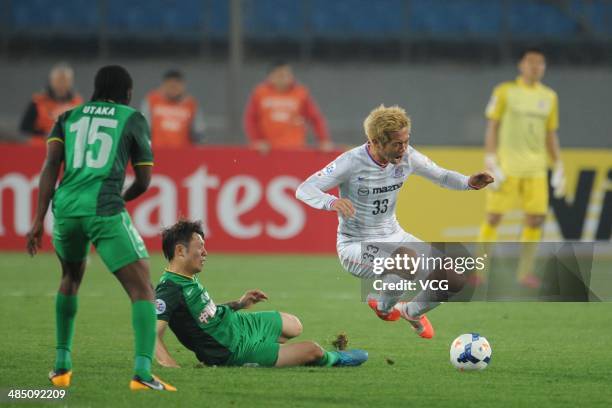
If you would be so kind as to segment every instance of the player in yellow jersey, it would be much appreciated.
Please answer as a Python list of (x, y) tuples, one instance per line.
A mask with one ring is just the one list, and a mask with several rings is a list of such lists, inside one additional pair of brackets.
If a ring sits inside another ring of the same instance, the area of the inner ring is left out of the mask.
[[(551, 183), (555, 197), (562, 197), (565, 192), (565, 180), (557, 133), (558, 125), (558, 98), (556, 92), (540, 82), (546, 70), (546, 61), (542, 50), (530, 48), (524, 51), (518, 64), (520, 74), (516, 80), (502, 83), (496, 86), (486, 109), (487, 124), (485, 140), (485, 165), (495, 178), (492, 189), (488, 189), (486, 197), (486, 207), (487, 217), (480, 230), (479, 242), (497, 241), (497, 227), (506, 212), (518, 207), (524, 211), (525, 217), (521, 237), (522, 242), (539, 242), (542, 235), (542, 225), (547, 214), (549, 201), (547, 173), (549, 157), (554, 169)], [(523, 248), (528, 252), (521, 255), (517, 278), (522, 285), (530, 287), (539, 287), (539, 279), (532, 272), (535, 246), (529, 244)]]

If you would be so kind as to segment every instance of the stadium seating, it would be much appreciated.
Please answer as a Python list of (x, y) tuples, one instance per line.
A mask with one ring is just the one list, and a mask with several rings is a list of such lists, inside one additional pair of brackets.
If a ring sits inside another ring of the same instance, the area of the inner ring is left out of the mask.
[(101, 22), (99, 9), (88, 2), (77, 0), (63, 0), (61, 8), (56, 0), (21, 0), (10, 2), (9, 19), (9, 28), (17, 32), (29, 32), (33, 33), (55, 31), (78, 33), (89, 32), (95, 32)]
[[(495, 38), (504, 33), (519, 39), (534, 37), (569, 39), (579, 34), (610, 38), (612, 34), (612, 0), (571, 0), (567, 2), (554, 2), (538, 0), (378, 0), (374, 2), (367, 0), (243, 0), (244, 33), (248, 38), (264, 40), (286, 39), (299, 41), (305, 36), (329, 40), (362, 39), (403, 39), (411, 36), (444, 39)], [(69, 34), (96, 33), (102, 28), (111, 33), (129, 36), (198, 35), (206, 34), (213, 38), (226, 39), (229, 23), (228, 0), (104, 0), (100, 2), (86, 2), (78, 0), (21, 0), (9, 2), (9, 32), (23, 34), (50, 32)]]
[(310, 25), (312, 35), (319, 38), (336, 39), (342, 39), (353, 38), (357, 39), (368, 38), (368, 39), (401, 37), (406, 31), (405, 11), (407, 3), (401, 0), (382, 0), (374, 2), (363, 0), (344, 0), (338, 1), (310, 0)]
[(555, 37), (572, 36), (577, 30), (577, 23), (572, 18), (563, 12), (560, 8), (549, 3), (545, 3), (522, 0), (515, 0), (510, 3), (510, 11), (509, 15), (510, 25), (510, 29), (514, 37), (526, 37), (533, 35)]
[(498, 1), (460, 0), (451, 2), (440, 0), (411, 0), (410, 5), (410, 26), (413, 33), (422, 35), (426, 34), (435, 37), (444, 37), (461, 35), (470, 36), (474, 35), (485, 36), (494, 36), (502, 32), (502, 3)]
[(297, 40), (303, 35), (305, 26), (304, 3), (295, 1), (273, 0), (249, 0), (244, 2), (244, 22), (246, 35), (252, 38), (259, 39), (268, 39), (280, 37), (290, 39)]
[(595, 35), (600, 36), (608, 36), (608, 39), (612, 34), (612, 1), (603, 0), (583, 1), (579, 1), (575, 0), (572, 4), (572, 10), (582, 14), (586, 20), (586, 21), (590, 23)]
[(111, 33), (136, 34), (179, 35), (183, 33), (192, 33), (200, 31), (203, 26), (203, 19), (204, 15), (201, 1), (195, 0), (168, 1), (164, 0), (132, 0), (128, 2), (121, 0), (107, 0), (106, 27)]

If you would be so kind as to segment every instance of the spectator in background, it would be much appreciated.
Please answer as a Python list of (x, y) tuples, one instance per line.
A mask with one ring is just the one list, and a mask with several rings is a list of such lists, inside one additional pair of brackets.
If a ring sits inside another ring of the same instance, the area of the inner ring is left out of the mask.
[(164, 74), (162, 82), (159, 88), (150, 92), (145, 98), (142, 104), (141, 109), (151, 128), (152, 147), (183, 147), (203, 142), (204, 136), (204, 130), (205, 126), (202, 113), (196, 100), (186, 92), (186, 83), (183, 73), (177, 70), (170, 70)]
[(244, 116), (244, 127), (251, 146), (261, 152), (266, 152), (270, 149), (291, 149), (302, 148), (306, 146), (306, 121), (310, 123), (319, 142), (319, 149), (327, 151), (333, 149), (326, 122), (306, 87), (296, 82), (290, 65), (285, 62), (278, 62), (272, 66), (265, 81), (255, 87), (247, 104)]
[(50, 71), (48, 84), (45, 90), (34, 94), (22, 118), (20, 126), (20, 131), (25, 137), (29, 138), (31, 144), (38, 145), (44, 145), (46, 139), (59, 115), (83, 102), (81, 96), (73, 90), (74, 76), (74, 71), (67, 63), (61, 63), (54, 66)]

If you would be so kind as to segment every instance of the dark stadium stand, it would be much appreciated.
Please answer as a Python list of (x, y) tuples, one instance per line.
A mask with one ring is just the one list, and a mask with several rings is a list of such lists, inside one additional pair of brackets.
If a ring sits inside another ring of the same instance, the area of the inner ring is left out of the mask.
[[(581, 34), (612, 37), (612, 2), (608, 0), (581, 0), (559, 1), (525, 0), (378, 0), (374, 2), (366, 0), (312, 0), (294, 1), (272, 0), (244, 0), (245, 35), (255, 39), (274, 39), (281, 38), (298, 40), (302, 36), (307, 35), (328, 40), (354, 38), (382, 39), (415, 36), (426, 36), (434, 38), (465, 36), (494, 37), (505, 32), (514, 37), (545, 36), (555, 38), (566, 38)], [(43, 29), (68, 34), (94, 33), (103, 28), (111, 33), (140, 36), (150, 34), (200, 35), (204, 33), (217, 38), (225, 38), (228, 30), (228, 0), (186, 0), (178, 1), (156, 0), (106, 0), (95, 2), (87, 2), (76, 0), (21, 0), (7, 3), (9, 8), (8, 31), (21, 34), (39, 32)]]
[(60, 32), (81, 33), (89, 31), (94, 33), (101, 22), (100, 15), (95, 6), (92, 8), (92, 3), (75, 0), (64, 0), (60, 2), (49, 0), (24, 0), (22, 1), (9, 3), (9, 25), (8, 29), (17, 33), (22, 34), (32, 32), (36, 33), (45, 30), (52, 30)]
[[(527, 45), (546, 46), (551, 60), (560, 63), (609, 64), (612, 59), (612, 0), (290, 0), (241, 0), (242, 21), (245, 55), (270, 61), (274, 59), (343, 61), (348, 60), (414, 61), (451, 60), (471, 63), (478, 60), (487, 63), (512, 60), (514, 55)], [(147, 55), (198, 56), (210, 59), (223, 59), (227, 54), (230, 35), (230, 0), (98, 0), (91, 2), (75, 0), (0, 0), (0, 56), (55, 55), (59, 54), (95, 57)]]

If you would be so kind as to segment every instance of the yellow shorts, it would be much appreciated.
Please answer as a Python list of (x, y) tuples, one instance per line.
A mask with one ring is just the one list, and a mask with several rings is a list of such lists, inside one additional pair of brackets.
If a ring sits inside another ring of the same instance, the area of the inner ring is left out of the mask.
[(500, 189), (496, 190), (488, 188), (486, 196), (486, 212), (490, 213), (503, 214), (510, 210), (517, 208), (521, 208), (526, 214), (540, 214), (545, 215), (548, 211), (549, 200), (548, 191), (548, 182), (547, 177), (515, 177), (509, 176), (501, 185)]

